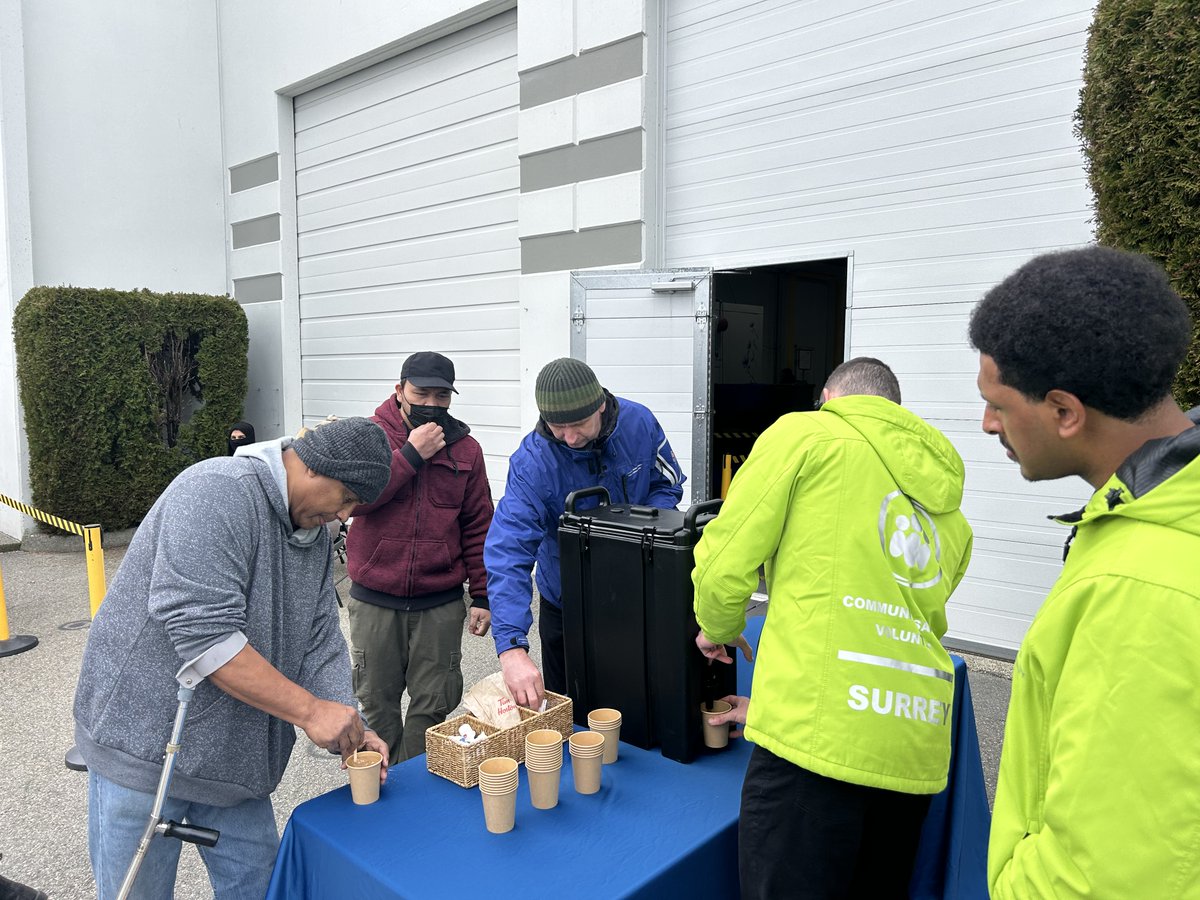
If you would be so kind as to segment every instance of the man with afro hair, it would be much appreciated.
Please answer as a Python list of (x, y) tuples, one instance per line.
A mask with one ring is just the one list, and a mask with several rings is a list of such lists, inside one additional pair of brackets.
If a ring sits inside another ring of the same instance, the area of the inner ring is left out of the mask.
[(1200, 459), (1200, 408), (1184, 414), (1171, 395), (1171, 384), (1193, 334), (1189, 314), (1159, 266), (1144, 256), (1098, 246), (1035, 257), (986, 294), (972, 315), (969, 340), (980, 353), (978, 387), (986, 404), (982, 423), (1031, 482), (1079, 475), (1095, 489), (1084, 509), (1055, 518), (1070, 530), (1062, 573), (1031, 624), (1016, 661), (990, 839), (988, 871), (991, 897), (1200, 897), (1200, 704)]

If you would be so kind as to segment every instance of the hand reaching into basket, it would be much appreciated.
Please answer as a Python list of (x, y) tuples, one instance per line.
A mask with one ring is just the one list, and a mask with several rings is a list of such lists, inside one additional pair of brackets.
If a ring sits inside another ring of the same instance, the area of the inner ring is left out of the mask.
[(520, 647), (502, 652), (499, 657), (506, 686), (517, 705), (538, 711), (544, 698), (544, 689), (542, 676), (526, 651)]

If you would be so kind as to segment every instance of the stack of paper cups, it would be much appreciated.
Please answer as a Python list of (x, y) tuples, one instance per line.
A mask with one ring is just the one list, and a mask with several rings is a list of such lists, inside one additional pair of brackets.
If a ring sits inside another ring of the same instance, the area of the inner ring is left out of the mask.
[(525, 763), (529, 780), (531, 801), (534, 809), (553, 809), (558, 803), (559, 786), (563, 761), (562, 745), (563, 737), (557, 730), (543, 729), (530, 732), (525, 738)]
[(617, 762), (619, 750), (619, 736), (622, 719), (621, 714), (618, 710), (609, 708), (602, 708), (591, 711), (588, 716), (589, 728), (594, 732), (602, 734), (604, 738), (604, 749), (602, 761), (605, 765)]
[(569, 743), (575, 787), (577, 793), (584, 794), (596, 793), (600, 788), (602, 761), (604, 749), (604, 736), (597, 732), (575, 732), (570, 738)]
[(518, 765), (516, 760), (506, 757), (489, 758), (481, 763), (478, 769), (479, 787), (483, 802), (486, 826), (490, 833), (504, 833), (513, 829), (515, 818), (515, 800), (518, 783)]

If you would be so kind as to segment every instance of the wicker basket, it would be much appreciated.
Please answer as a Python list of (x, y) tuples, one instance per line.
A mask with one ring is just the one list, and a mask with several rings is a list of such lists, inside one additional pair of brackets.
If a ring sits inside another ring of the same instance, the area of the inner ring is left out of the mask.
[[(525, 736), (534, 730), (549, 729), (558, 731), (566, 741), (573, 731), (572, 702), (568, 697), (546, 691), (547, 710), (540, 713), (518, 706), (521, 722), (508, 728), (498, 729), (481, 721), (469, 714), (460, 715), (428, 729), (426, 733), (427, 770), (466, 788), (478, 785), (478, 765), (486, 759), (497, 757), (510, 757), (520, 762), (524, 760)], [(486, 733), (490, 737), (471, 745), (463, 745), (454, 740), (462, 723), (468, 724), (478, 733)]]

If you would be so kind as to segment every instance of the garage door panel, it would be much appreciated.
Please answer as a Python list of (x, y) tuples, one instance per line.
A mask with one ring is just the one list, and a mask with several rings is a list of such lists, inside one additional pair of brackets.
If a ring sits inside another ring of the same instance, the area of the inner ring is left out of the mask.
[(499, 274), (395, 286), (373, 286), (356, 291), (333, 292), (309, 296), (301, 301), (301, 316), (304, 321), (320, 318), (382, 313), (408, 310), (465, 308), (477, 305), (515, 304), (518, 296), (518, 284), (509, 274)]
[[(492, 197), (476, 198), (378, 218), (373, 220), (313, 231), (298, 236), (300, 253), (311, 261), (321, 258), (336, 259), (339, 255), (363, 253), (365, 248), (371, 248), (369, 252), (384, 254), (391, 248), (403, 245), (407, 242), (424, 240), (433, 235), (458, 237), (462, 235), (482, 234), (483, 230), (510, 227), (516, 214), (517, 202), (514, 196), (497, 195)], [(370, 257), (358, 257), (351, 262), (356, 268), (360, 262), (370, 265)], [(499, 236), (498, 241), (504, 242), (507, 236)]]
[(513, 271), (519, 266), (519, 248), (489, 252), (464, 252), (456, 256), (441, 256), (425, 259), (417, 259), (410, 263), (355, 271), (344, 271), (321, 275), (303, 276), (310, 291), (341, 290), (382, 285), (400, 285), (429, 280)]
[(395, 241), (380, 244), (351, 246), (345, 250), (318, 255), (301, 255), (300, 274), (302, 278), (399, 266), (418, 260), (450, 259), (466, 248), (477, 254), (510, 249), (515, 226), (510, 222), (500, 222), (473, 228), (463, 228), (449, 235), (441, 229), (446, 220), (438, 215), (426, 219), (430, 229), (423, 232), (398, 228)]
[[(352, 193), (358, 188), (365, 192), (371, 183), (393, 176), (413, 180), (414, 174), (478, 154), (515, 152), (516, 130), (516, 115), (505, 112), (486, 120), (472, 122), (454, 129), (431, 133), (405, 142), (379, 147), (373, 151), (342, 159), (297, 174), (300, 197), (307, 203), (311, 197), (316, 202), (323, 192), (334, 188), (349, 190), (348, 200), (362, 199)], [(501, 167), (507, 168), (508, 164), (501, 161)]]
[(499, 305), (487, 306), (473, 306), (464, 309), (400, 311), (377, 315), (365, 315), (338, 319), (326, 322), (306, 323), (302, 325), (302, 338), (340, 339), (346, 337), (359, 338), (372, 335), (410, 333), (428, 333), (436, 330), (453, 331), (462, 329), (479, 330), (515, 328), (519, 326), (517, 310)]
[[(309, 92), (297, 99), (295, 106), (296, 130), (302, 132), (362, 109), (400, 97), (420, 95), (422, 91), (478, 67), (502, 59), (511, 59), (516, 50), (511, 33), (511, 18), (500, 16), (453, 36), (450, 42), (439, 41), (419, 47), (370, 68)], [(446, 43), (455, 43), (456, 53), (446, 53)]]
[[(297, 162), (306, 168), (317, 169), (325, 167), (338, 171), (355, 164), (360, 156), (385, 157), (390, 150), (403, 153), (410, 144), (429, 146), (461, 142), (454, 128), (469, 125), (484, 126), (492, 137), (487, 143), (495, 143), (507, 135), (506, 123), (512, 118), (503, 108), (520, 99), (514, 88), (474, 93), (457, 102), (449, 98), (439, 102), (435, 108), (421, 115), (409, 115), (407, 121), (358, 133), (341, 140), (297, 152)], [(446, 140), (422, 141), (422, 135), (440, 134)]]
[[(406, 353), (388, 353), (381, 354), (313, 356), (302, 359), (302, 376), (306, 382), (311, 379), (321, 381), (367, 381), (386, 377), (394, 380)], [(520, 369), (519, 353), (513, 351), (510, 356), (488, 351), (486, 371), (475, 380), (485, 380), (502, 384), (508, 382), (519, 385)], [(473, 380), (466, 375), (471, 357), (455, 358), (456, 376), (465, 381)]]
[(502, 488), (507, 465), (502, 456), (515, 448), (520, 419), (520, 382), (518, 288), (520, 253), (516, 224), (519, 174), (516, 140), (518, 98), (515, 12), (508, 12), (296, 98), (296, 174), (302, 404), (305, 417), (370, 412), (392, 391), (404, 360), (414, 351), (433, 349), (451, 356), (457, 371), (454, 412), (471, 425), (487, 456), (493, 490)]
[(410, 172), (396, 173), (347, 186), (338, 191), (327, 191), (298, 198), (298, 215), (303, 216), (309, 231), (368, 220), (395, 213), (396, 209), (418, 209), (511, 191), (519, 187), (519, 178), (507, 164), (511, 156), (511, 147), (492, 147), (476, 153), (466, 154), (428, 166), (417, 184)]
[[(450, 355), (462, 351), (487, 351), (500, 342), (511, 342), (519, 340), (519, 328), (486, 331), (467, 331), (460, 329), (449, 331), (434, 331), (422, 333), (401, 332), (366, 336), (354, 339), (356, 351), (366, 353), (393, 352), (407, 354), (436, 347), (439, 351)], [(314, 338), (301, 341), (302, 353), (319, 355), (336, 351), (345, 345), (345, 339)]]
[(328, 160), (356, 153), (437, 130), (450, 128), (477, 118), (495, 115), (498, 110), (510, 106), (514, 85), (503, 83), (503, 74), (510, 68), (511, 60), (500, 59), (486, 66), (435, 84), (418, 92), (413, 92), (342, 116), (320, 127), (297, 133), (297, 152), (307, 165), (317, 165)]
[(516, 99), (513, 86), (495, 84), (498, 72), (507, 68), (508, 61), (501, 61), (486, 70), (477, 72), (469, 82), (444, 83), (420, 96), (406, 97), (297, 136), (297, 162), (305, 168), (318, 168), (334, 162), (364, 154), (375, 155), (383, 148), (412, 143), (419, 143), (435, 133), (457, 138), (460, 126), (485, 123), (508, 117), (508, 110)]

